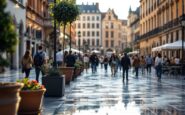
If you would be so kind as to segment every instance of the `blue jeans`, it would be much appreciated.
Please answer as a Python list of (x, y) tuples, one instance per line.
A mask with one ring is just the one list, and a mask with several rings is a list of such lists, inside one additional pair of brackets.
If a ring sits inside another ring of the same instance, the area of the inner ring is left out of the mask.
[(104, 64), (104, 69), (107, 71), (108, 64)]
[(162, 66), (156, 66), (156, 74), (159, 79), (161, 79), (162, 71)]
[(135, 67), (136, 77), (138, 77), (139, 69), (139, 67)]
[(96, 72), (96, 63), (91, 63), (92, 72)]
[(36, 81), (39, 82), (39, 77), (41, 71), (43, 77), (44, 74), (43, 71), (42, 72), (41, 67), (35, 67), (36, 77)]

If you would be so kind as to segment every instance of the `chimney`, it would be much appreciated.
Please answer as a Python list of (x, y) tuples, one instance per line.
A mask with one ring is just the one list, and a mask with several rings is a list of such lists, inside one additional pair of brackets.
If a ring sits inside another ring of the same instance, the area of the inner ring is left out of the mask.
[(96, 3), (96, 6), (99, 10), (99, 3)]

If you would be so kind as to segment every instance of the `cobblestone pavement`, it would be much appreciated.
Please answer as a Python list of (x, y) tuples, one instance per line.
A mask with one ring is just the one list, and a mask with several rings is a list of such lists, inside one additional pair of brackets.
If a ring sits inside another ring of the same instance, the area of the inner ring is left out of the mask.
[[(129, 81), (122, 82), (122, 73), (120, 70), (115, 76), (111, 76), (111, 71), (106, 72), (101, 68), (99, 67), (97, 73), (92, 73), (90, 69), (86, 72), (82, 73), (83, 74), (69, 84), (71, 85), (66, 85), (65, 92), (65, 96), (61, 98), (44, 98), (43, 109), (42, 115), (103, 115), (185, 115), (185, 79), (181, 76), (171, 76), (163, 75), (162, 81), (158, 81), (154, 74), (154, 70), (151, 74), (142, 75), (141, 73), (137, 79), (130, 70), (129, 75)], [(14, 72), (12, 73), (8, 73), (5, 75), (0, 75), (0, 81), (14, 81), (24, 76), (19, 72)], [(34, 72), (32, 70), (31, 79), (34, 79)]]

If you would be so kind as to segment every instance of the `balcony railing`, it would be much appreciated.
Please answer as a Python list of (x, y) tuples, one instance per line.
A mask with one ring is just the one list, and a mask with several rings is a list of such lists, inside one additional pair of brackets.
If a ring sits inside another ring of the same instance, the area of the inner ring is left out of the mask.
[(149, 32), (144, 34), (140, 36), (139, 40), (145, 39), (158, 34), (160, 33), (168, 30), (175, 27), (180, 26), (180, 23), (181, 19), (185, 16), (180, 16), (180, 17), (173, 20), (167, 23), (162, 26), (158, 27), (153, 30), (149, 31)]

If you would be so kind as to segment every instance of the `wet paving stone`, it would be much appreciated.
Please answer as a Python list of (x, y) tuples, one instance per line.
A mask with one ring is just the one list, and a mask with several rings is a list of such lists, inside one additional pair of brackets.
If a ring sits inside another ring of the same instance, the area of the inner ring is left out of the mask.
[[(142, 75), (141, 73), (137, 79), (131, 71), (129, 73), (129, 81), (122, 82), (122, 72), (118, 71), (118, 73), (114, 76), (112, 76), (110, 71), (106, 72), (99, 67), (97, 73), (92, 73), (90, 69), (86, 72), (83, 73), (68, 85), (66, 85), (65, 90), (65, 96), (60, 98), (44, 98), (43, 103), (43, 110), (42, 115), (185, 115), (185, 81), (182, 76), (170, 76), (163, 75), (161, 81), (158, 81), (155, 75), (155, 71), (152, 72), (152, 74), (146, 74)], [(14, 72), (12, 73), (7, 73), (6, 75), (0, 76), (0, 81), (15, 81), (20, 78), (24, 76), (19, 72)], [(30, 78), (35, 80), (35, 74), (32, 70)]]
[[(88, 73), (85, 72), (74, 81), (70, 83), (70, 85), (66, 87), (65, 96), (61, 98), (62, 105), (52, 110), (56, 112), (51, 115), (185, 115), (185, 110), (184, 112), (185, 104), (185, 94), (184, 90), (185, 82), (184, 80), (174, 79), (169, 79), (165, 78), (158, 82), (154, 75), (146, 76), (148, 75), (140, 76), (136, 79), (130, 71), (129, 77), (129, 81), (122, 82), (122, 73), (118, 72), (116, 76), (111, 76), (110, 70), (106, 73), (103, 69), (99, 68), (97, 73), (91, 73), (91, 70), (88, 71)], [(44, 115), (50, 115), (45, 110), (53, 106), (45, 106), (48, 104), (47, 97), (45, 102), (44, 100)], [(52, 100), (55, 101), (55, 99)]]

